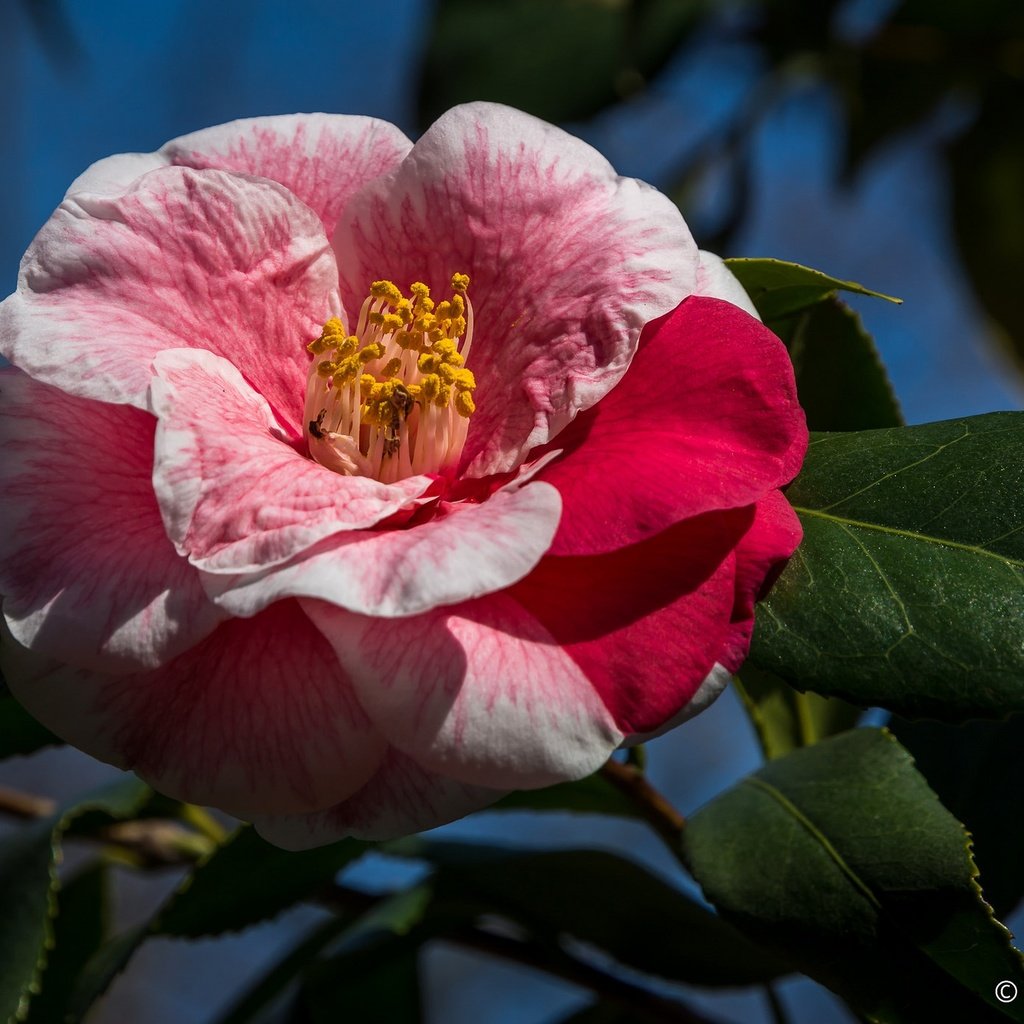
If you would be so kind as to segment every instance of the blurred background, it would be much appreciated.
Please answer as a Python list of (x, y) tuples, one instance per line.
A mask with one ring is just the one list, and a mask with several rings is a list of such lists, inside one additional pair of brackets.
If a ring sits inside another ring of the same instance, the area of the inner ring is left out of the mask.
[[(394, 122), (414, 139), (446, 107), (471, 98), (504, 101), (566, 126), (601, 150), (621, 173), (648, 180), (678, 201), (700, 245), (723, 254), (791, 259), (904, 299), (902, 306), (856, 297), (852, 300), (876, 340), (909, 423), (1021, 407), (1024, 384), (1024, 8), (1018, 0), (381, 0), (372, 5), (321, 0), (140, 3), (136, 0), (0, 0), (0, 292), (13, 291), (20, 256), (72, 181), (88, 164), (110, 153), (153, 150), (175, 135), (242, 117), (307, 110), (368, 114)], [(311, 908), (231, 938), (192, 944), (159, 939), (147, 945), (107, 996), (96, 1022), (209, 1023), (318, 916)], [(435, 943), (420, 958), (426, 1021), (525, 1024), (562, 1021), (588, 1002), (585, 992), (539, 974)], [(735, 696), (728, 692), (708, 713), (650, 746), (650, 777), (686, 814), (759, 764), (757, 743)], [(442, 830), (453, 837), (612, 849), (641, 861), (681, 887), (693, 888), (643, 827), (604, 818), (483, 814)], [(117, 773), (63, 748), (0, 766), (0, 783), (60, 798)], [(813, 982), (797, 979), (779, 987), (792, 1024), (853, 1021), (847, 1010)], [(775, 1021), (763, 994), (689, 991), (688, 1004), (724, 1022)], [(118, 923), (139, 921), (176, 882), (175, 874), (143, 878), (124, 872), (118, 892)], [(347, 876), (367, 888), (385, 888), (408, 876), (408, 866), (372, 857)]]

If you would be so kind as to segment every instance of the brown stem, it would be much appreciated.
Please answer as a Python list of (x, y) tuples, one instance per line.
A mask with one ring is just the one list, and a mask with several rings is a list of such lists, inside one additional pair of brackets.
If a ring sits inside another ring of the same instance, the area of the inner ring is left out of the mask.
[(32, 820), (48, 817), (56, 811), (57, 803), (52, 799), (22, 792), (5, 786), (0, 786), (0, 813), (23, 820)]
[(630, 799), (669, 847), (675, 856), (680, 857), (682, 836), (685, 828), (685, 820), (666, 798), (648, 782), (644, 774), (633, 765), (610, 760), (600, 770), (602, 775)]

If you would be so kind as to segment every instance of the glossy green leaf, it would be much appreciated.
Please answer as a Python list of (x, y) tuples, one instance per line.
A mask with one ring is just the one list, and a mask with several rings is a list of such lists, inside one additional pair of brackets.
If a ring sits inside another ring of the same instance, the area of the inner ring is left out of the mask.
[(798, 264), (772, 258), (732, 258), (725, 260), (726, 264), (750, 296), (763, 320), (768, 323), (778, 318), (789, 316), (835, 295), (838, 290), (879, 298), (899, 304), (902, 300), (872, 290), (855, 282), (840, 280), (824, 273)]
[(1024, 708), (1024, 501), (1024, 413), (1002, 413), (904, 428), (814, 436), (801, 474), (786, 493), (804, 525), (804, 541), (765, 602), (759, 606), (751, 655), (752, 664), (798, 687), (865, 706), (879, 705), (913, 717), (998, 717)]
[(778, 958), (748, 942), (732, 927), (641, 866), (609, 853), (583, 849), (534, 852), (498, 847), (417, 839), (388, 847), (405, 855), (425, 859), (439, 868), (433, 884), (439, 900), (471, 901), (481, 908), (511, 918), (537, 936), (550, 939), (565, 933), (605, 951), (622, 964), (676, 981), (714, 987), (760, 983), (786, 972), (787, 968)]
[(88, 816), (92, 822), (123, 820), (135, 816), (150, 798), (153, 791), (133, 777), (126, 777), (58, 810), (53, 817), (26, 825), (0, 842), (0, 956), (0, 1021), (22, 1021), (28, 1011), (31, 994), (37, 990), (52, 946), (59, 885), (57, 871), (62, 836), (80, 819)]
[(301, 899), (309, 898), (332, 881), (342, 869), (365, 852), (367, 845), (357, 840), (347, 840), (306, 851), (291, 852), (280, 849), (262, 840), (251, 826), (242, 826), (190, 874), (160, 912), (151, 928), (153, 934), (186, 937), (209, 936), (242, 929), (271, 918)]
[(857, 729), (771, 762), (692, 816), (684, 835), (684, 853), (705, 894), (720, 911), (750, 935), (789, 956), (799, 968), (834, 990), (869, 1018), (887, 1024), (933, 1024), (938, 1020), (984, 1022), (1021, 1020), (1019, 1012), (995, 999), (995, 983), (1008, 979), (1024, 990), (1024, 964), (980, 895), (965, 829), (942, 805), (894, 738), (882, 730)]
[(1024, 720), (1024, 716), (1018, 715), (1002, 722), (974, 721), (953, 725), (945, 723), (895, 719), (890, 728), (914, 758), (917, 766), (948, 810), (966, 826), (973, 838), (973, 850), (986, 898), (998, 914), (1009, 914), (1024, 897)]
[(1021, 271), (1024, 266), (1024, 157), (1024, 82), (1009, 81), (990, 95), (978, 120), (951, 150), (954, 224), (959, 251), (975, 291), (992, 320), (995, 335), (1020, 369), (1024, 371), (1024, 307), (1020, 294)]
[(64, 743), (60, 739), (39, 723), (11, 696), (0, 697), (0, 759), (13, 756), (30, 754), (47, 746)]
[(109, 904), (107, 869), (105, 865), (95, 864), (77, 875), (61, 888), (57, 896), (57, 913), (54, 923), (54, 944), (41, 979), (41, 990), (30, 1002), (27, 1024), (52, 1024), (63, 1021), (70, 996), (82, 970), (104, 941), (108, 924)]
[(424, 60), (420, 92), (420, 122), (424, 128), (452, 105), (475, 100), (489, 100), (508, 104), (552, 122), (587, 118), (639, 89), (660, 70), (698, 22), (708, 0), (438, 0)]
[(764, 756), (773, 760), (801, 747), (813, 745), (823, 739), (855, 727), (862, 710), (835, 698), (825, 698), (813, 693), (801, 693), (775, 675), (761, 671), (749, 661), (742, 669), (734, 684), (756, 731)]
[(806, 413), (809, 429), (822, 431), (850, 431), (903, 425), (903, 418), (896, 397), (871, 335), (864, 328), (859, 316), (838, 299), (831, 296), (793, 316), (771, 325), (787, 344), (794, 367), (800, 403)]
[(568, 812), (586, 814), (601, 814), (638, 819), (642, 817), (635, 804), (600, 774), (596, 773), (578, 781), (563, 783), (537, 790), (514, 791), (488, 809), (489, 812), (503, 811)]

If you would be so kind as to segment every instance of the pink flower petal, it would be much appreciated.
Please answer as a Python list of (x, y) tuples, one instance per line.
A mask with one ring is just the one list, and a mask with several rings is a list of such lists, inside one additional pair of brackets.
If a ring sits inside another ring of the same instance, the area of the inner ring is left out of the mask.
[(392, 279), (403, 289), (418, 279), (446, 293), (453, 272), (468, 272), (476, 326), (468, 363), (477, 378), (476, 405), (462, 464), (473, 476), (514, 468), (532, 446), (544, 443), (583, 409), (592, 406), (617, 382), (630, 362), (644, 323), (674, 308), (694, 288), (698, 260), (696, 247), (677, 209), (666, 197), (639, 181), (618, 177), (605, 159), (588, 145), (553, 126), (506, 107), (475, 102), (449, 110), (420, 139), (398, 169), (370, 183), (346, 208), (334, 237), (346, 307), (355, 310), (374, 279)]
[(196, 571), (176, 554), (164, 531), (151, 483), (155, 421), (151, 415), (131, 408), (84, 401), (37, 382), (15, 369), (0, 370), (0, 549), (0, 592), (7, 625), (19, 643), (65, 661), (95, 670), (120, 672), (161, 665), (208, 634), (222, 616), (205, 596)]
[(4, 669), (13, 692), (32, 714), (63, 738), (98, 758), (135, 771), (162, 792), (182, 800), (215, 805), (239, 816), (309, 812), (335, 804), (359, 790), (374, 774), (385, 752), (385, 742), (370, 724), (335, 656), (296, 602), (282, 602), (253, 620), (229, 620), (209, 637), (165, 667), (139, 675), (105, 676), (63, 667), (4, 643)]
[(586, 676), (544, 628), (507, 597), (501, 594), (407, 619), (389, 620), (351, 615), (324, 603), (306, 602), (308, 613), (331, 643), (348, 672), (368, 714), (393, 745), (431, 771), (472, 784), (497, 789), (539, 787), (584, 776), (598, 769), (623, 738)]
[(386, 841), (439, 826), (491, 805), (503, 796), (504, 792), (455, 781), (424, 769), (413, 760), (392, 749), (386, 756), (377, 773), (361, 790), (345, 801), (325, 811), (307, 815), (281, 816), (256, 816), (253, 821), (257, 831), (268, 841), (287, 850), (302, 850), (325, 845), (350, 836), (371, 841)]
[(730, 672), (736, 672), (747, 656), (754, 625), (754, 604), (766, 596), (802, 539), (802, 527), (796, 514), (782, 493), (778, 490), (769, 492), (757, 505), (755, 521), (737, 548), (736, 594), (731, 627), (720, 658)]
[(791, 480), (799, 469), (807, 443), (806, 419), (797, 401), (792, 367), (782, 343), (758, 322), (734, 306), (718, 299), (691, 297), (648, 331), (624, 379), (596, 408), (580, 416), (552, 443), (567, 453), (538, 474), (538, 478), (559, 488), (565, 508), (551, 554), (582, 555), (611, 551), (640, 541), (677, 522), (710, 510), (751, 505), (768, 491)]
[(527, 575), (545, 553), (556, 530), (561, 505), (557, 492), (547, 485), (534, 483), (519, 488), (511, 486), (494, 494), (481, 504), (463, 503), (447, 505), (433, 519), (399, 528), (336, 534), (294, 563), (250, 576), (207, 578), (207, 590), (218, 604), (235, 615), (248, 615), (285, 596), (319, 598), (354, 612), (384, 617), (415, 615), (441, 605), (451, 604), (503, 589)]
[(314, 113), (273, 116), (239, 120), (182, 136), (167, 143), (159, 153), (172, 163), (197, 168), (214, 168), (269, 178), (285, 186), (321, 217), (328, 237), (333, 233), (340, 214), (353, 194), (367, 182), (398, 165), (413, 145), (398, 128), (387, 122), (364, 116)]
[(734, 600), (735, 558), (733, 550), (752, 521), (753, 508), (706, 514), (677, 525), (644, 542), (602, 556), (546, 557), (528, 578), (509, 591), (583, 670), (625, 734), (651, 732), (678, 713), (693, 697), (717, 660), (726, 640)]
[(629, 747), (648, 742), (666, 734), (710, 707), (726, 688), (732, 679), (732, 673), (721, 664), (716, 662), (688, 702), (671, 718), (649, 732), (632, 734), (622, 746)]
[(367, 529), (396, 512), (431, 485), (429, 477), (411, 477), (389, 486), (369, 478), (338, 475), (297, 452), (283, 437), (269, 405), (228, 361), (202, 350), (177, 349), (161, 352), (155, 359), (150, 401), (159, 420), (153, 481), (168, 533), (177, 548), (205, 572), (232, 573), (261, 570), (284, 562), (336, 532)]
[(702, 249), (699, 253), (699, 262), (696, 285), (694, 291), (695, 295), (722, 299), (735, 305), (757, 319), (761, 319), (753, 302), (739, 281), (720, 257)]
[(169, 165), (169, 160), (159, 153), (127, 153), (113, 155), (95, 162), (73, 181), (65, 194), (65, 198), (79, 192), (85, 192), (104, 195), (120, 195), (127, 191), (138, 178), (152, 170)]
[(318, 216), (279, 184), (221, 172), (169, 167), (148, 173), (121, 196), (79, 193), (67, 197), (38, 235), (23, 258), (17, 291), (0, 305), (0, 353), (32, 376), (80, 396), (145, 408), (151, 358), (162, 349), (184, 347), (205, 349), (230, 359), (268, 400), (280, 420), (298, 436), (309, 358), (304, 346), (339, 307), (334, 259)]

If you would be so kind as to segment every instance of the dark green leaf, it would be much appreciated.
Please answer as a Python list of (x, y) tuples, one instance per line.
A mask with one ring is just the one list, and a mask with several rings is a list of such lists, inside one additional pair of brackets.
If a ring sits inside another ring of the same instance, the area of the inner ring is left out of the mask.
[(54, 925), (54, 948), (50, 953), (42, 976), (40, 993), (31, 999), (27, 1024), (54, 1024), (64, 1019), (70, 995), (83, 968), (104, 941), (108, 922), (107, 868), (98, 863), (83, 871), (60, 889), (57, 899), (58, 910)]
[(251, 826), (242, 826), (189, 876), (160, 912), (152, 927), (153, 933), (185, 937), (198, 937), (239, 930), (273, 917), (299, 900), (310, 897), (333, 880), (340, 870), (365, 852), (367, 845), (357, 840), (348, 840), (306, 851), (290, 852), (275, 847), (260, 838)]
[(765, 757), (772, 760), (801, 747), (813, 745), (823, 739), (855, 727), (861, 713), (860, 709), (834, 698), (825, 698), (813, 693), (801, 693), (773, 674), (761, 671), (749, 662), (743, 668), (735, 684), (756, 731)]
[(436, 864), (435, 889), (439, 900), (470, 900), (489, 911), (509, 917), (544, 939), (567, 934), (602, 949), (623, 964), (676, 981), (715, 987), (751, 984), (772, 979), (788, 969), (777, 958), (747, 942), (734, 928), (638, 865), (609, 853), (584, 849), (534, 852), (472, 844), (414, 840), (389, 848)]
[(658, 72), (698, 22), (708, 0), (439, 0), (424, 61), (420, 93), (420, 120), (424, 128), (453, 105), (474, 100), (489, 100), (508, 104), (553, 122), (586, 118), (643, 87), (646, 81)]
[(787, 343), (794, 366), (800, 403), (806, 413), (809, 429), (823, 431), (850, 431), (903, 425), (903, 418), (890, 382), (873, 340), (863, 327), (860, 317), (838, 299), (828, 298), (773, 327)]
[(0, 759), (18, 755), (27, 755), (49, 745), (64, 743), (29, 715), (13, 697), (0, 697)]
[[(977, 123), (951, 150), (954, 222), (959, 250), (975, 291), (991, 317), (996, 335), (1020, 368), (1024, 370), (1024, 307), (1020, 294), (1021, 273), (1024, 268), (1024, 134), (1024, 84), (1018, 81), (1008, 84), (992, 95)], [(1024, 48), (1024, 38), (1018, 44)]]
[(1004, 722), (974, 721), (957, 725), (896, 719), (891, 728), (913, 757), (918, 767), (949, 811), (962, 821), (974, 838), (973, 849), (985, 895), (999, 915), (1010, 913), (1024, 895), (1024, 716), (1017, 715)]
[(857, 283), (834, 278), (824, 273), (798, 264), (770, 258), (734, 258), (724, 261), (749, 294), (763, 320), (771, 326), (771, 321), (794, 314), (834, 295), (839, 290), (880, 298), (896, 303), (903, 301), (871, 290)]
[(832, 988), (870, 1018), (888, 1024), (932, 1024), (939, 1020), (983, 1022), (1022, 1019), (993, 995), (996, 982), (1009, 979), (1024, 990), (1024, 967), (1006, 932), (982, 900), (963, 827), (945, 810), (900, 745), (885, 731), (857, 729), (770, 763), (692, 816), (684, 836), (686, 858), (710, 901), (749, 934), (788, 955), (803, 971)]
[(574, 782), (563, 783), (537, 790), (513, 791), (488, 811), (517, 811), (562, 812), (605, 814), (619, 817), (642, 818), (635, 804), (618, 789), (599, 774), (595, 774)]
[(0, 967), (0, 1021), (24, 1020), (31, 994), (37, 991), (53, 940), (53, 918), (56, 913), (58, 885), (57, 870), (62, 835), (82, 816), (111, 821), (133, 817), (151, 797), (151, 790), (134, 777), (128, 777), (59, 809), (53, 817), (29, 824), (0, 842)]
[(766, 601), (759, 608), (751, 656), (754, 667), (776, 674), (794, 686), (864, 705), (879, 705), (916, 718), (998, 717), (1024, 708), (1024, 501), (1024, 413), (1002, 413), (904, 428), (814, 436), (801, 474), (786, 494), (804, 524), (804, 541)]

